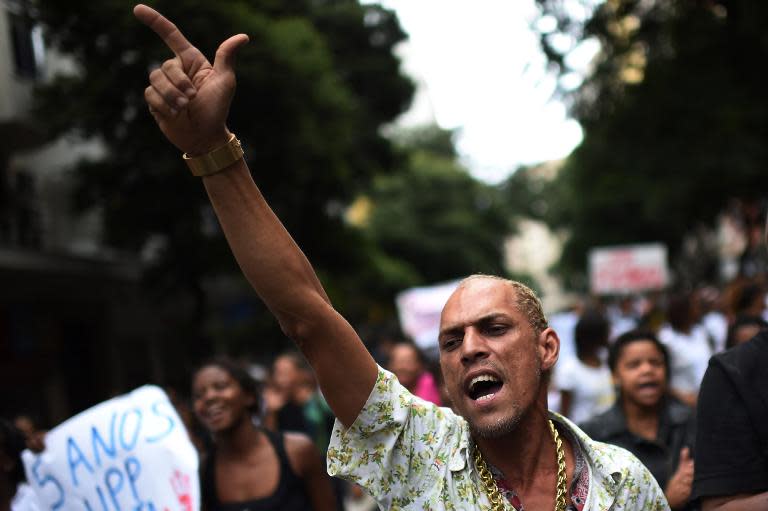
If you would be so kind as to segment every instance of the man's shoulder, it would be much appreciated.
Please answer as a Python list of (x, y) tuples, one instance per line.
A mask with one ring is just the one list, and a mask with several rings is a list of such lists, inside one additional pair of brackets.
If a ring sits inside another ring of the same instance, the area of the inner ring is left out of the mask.
[(669, 509), (662, 491), (648, 469), (629, 451), (619, 446), (594, 440), (578, 427), (568, 420), (558, 415), (553, 414), (567, 427), (577, 440), (591, 470), (591, 493), (594, 489), (594, 498), (598, 508), (609, 505), (617, 505), (623, 509), (664, 510)]
[(752, 368), (762, 368), (768, 360), (768, 332), (763, 331), (747, 342), (713, 356), (711, 360), (711, 364), (717, 364), (723, 367), (726, 371), (731, 372), (736, 370), (741, 371)]
[(588, 446), (591, 453), (590, 457), (594, 464), (603, 468), (606, 474), (619, 474), (628, 475), (641, 473), (645, 473), (647, 470), (644, 464), (632, 453), (628, 450), (617, 445), (591, 439), (589, 439)]
[(742, 398), (750, 400), (757, 394), (765, 396), (768, 391), (768, 373), (765, 369), (768, 365), (768, 332), (761, 332), (749, 341), (712, 357), (702, 385), (710, 392), (714, 391), (721, 392), (727, 387), (733, 387)]
[(447, 470), (466, 466), (470, 435), (466, 421), (451, 410), (420, 399), (407, 391), (393, 374), (380, 368), (376, 383), (366, 403), (354, 423), (346, 429), (340, 422), (336, 422), (327, 453), (328, 474), (350, 480), (362, 486), (381, 503), (390, 501), (397, 496), (426, 487), (432, 488)]
[(468, 435), (466, 422), (449, 408), (441, 407), (417, 397), (402, 386), (393, 373), (379, 367), (378, 376), (371, 393), (354, 423), (347, 430), (338, 423), (335, 435), (359, 435), (362, 439), (384, 434), (393, 434), (397, 436), (407, 435), (420, 439), (420, 435), (430, 433), (459, 438)]
[(590, 462), (593, 468), (599, 473), (595, 480), (598, 485), (598, 493), (603, 492), (609, 494), (608, 500), (615, 499), (613, 504), (622, 509), (630, 509), (662, 511), (668, 511), (669, 507), (662, 490), (649, 470), (636, 456), (626, 449), (616, 445), (590, 440)]
[(604, 475), (609, 476), (613, 474), (624, 473), (626, 474), (636, 470), (646, 471), (645, 467), (634, 454), (624, 448), (611, 444), (596, 440), (591, 437), (581, 428), (562, 416), (556, 415), (560, 422), (570, 429), (571, 433), (578, 441), (588, 460), (593, 466), (601, 471)]

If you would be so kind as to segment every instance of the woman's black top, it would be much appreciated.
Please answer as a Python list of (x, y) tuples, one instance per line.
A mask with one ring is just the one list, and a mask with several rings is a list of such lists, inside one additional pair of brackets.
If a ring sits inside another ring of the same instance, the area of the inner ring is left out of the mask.
[(291, 467), (285, 450), (283, 434), (263, 430), (276, 452), (279, 464), (279, 481), (275, 492), (267, 497), (241, 502), (220, 502), (215, 483), (215, 461), (216, 457), (215, 446), (210, 452), (202, 468), (201, 483), (202, 499), (205, 511), (270, 511), (274, 510), (287, 511), (306, 511), (312, 509), (311, 503), (302, 480), (295, 473)]

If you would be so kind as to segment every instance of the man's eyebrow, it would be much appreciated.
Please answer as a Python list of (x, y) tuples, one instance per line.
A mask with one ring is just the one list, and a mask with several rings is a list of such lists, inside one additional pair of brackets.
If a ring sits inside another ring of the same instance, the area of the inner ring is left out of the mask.
[(453, 325), (439, 331), (438, 340), (446, 336), (454, 334), (459, 334), (463, 332), (464, 326), (463, 324), (459, 325)]
[(492, 313), (482, 317), (478, 319), (475, 323), (482, 324), (491, 322), (502, 319), (508, 319), (508, 315), (499, 312), (497, 313)]
[(481, 317), (471, 323), (480, 326), (486, 326), (494, 322), (499, 321), (511, 321), (510, 315), (499, 312), (491, 313)]
[(509, 320), (509, 316), (501, 312), (494, 312), (467, 323), (452, 325), (440, 330), (438, 338), (453, 334), (462, 333), (465, 327), (469, 325), (486, 325), (495, 321), (503, 319), (505, 320)]

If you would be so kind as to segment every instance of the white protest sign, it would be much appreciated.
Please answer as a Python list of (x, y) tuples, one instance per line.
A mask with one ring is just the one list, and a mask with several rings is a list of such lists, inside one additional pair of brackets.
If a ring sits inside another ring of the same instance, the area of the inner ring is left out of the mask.
[(459, 280), (433, 286), (411, 288), (398, 294), (396, 300), (401, 327), (404, 333), (411, 337), (420, 348), (425, 349), (437, 346), (440, 318), (443, 307), (459, 283)]
[(598, 294), (620, 294), (650, 290), (657, 290), (665, 288), (669, 281), (669, 273), (667, 263), (667, 248), (661, 244), (644, 244), (596, 248), (590, 251), (589, 258), (590, 287), (592, 292)]
[(45, 437), (46, 449), (38, 455), (26, 450), (22, 455), (29, 484), (38, 496), (44, 510), (123, 511), (197, 511), (200, 507), (200, 494), (198, 476), (198, 456), (175, 409), (161, 388), (148, 385), (95, 406), (71, 418), (49, 432)]

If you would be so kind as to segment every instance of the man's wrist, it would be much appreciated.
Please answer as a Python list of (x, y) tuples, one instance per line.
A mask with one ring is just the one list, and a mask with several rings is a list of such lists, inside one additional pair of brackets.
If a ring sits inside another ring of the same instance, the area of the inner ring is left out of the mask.
[(232, 133), (226, 128), (218, 134), (213, 136), (207, 137), (203, 140), (197, 141), (186, 150), (182, 149), (182, 151), (190, 157), (198, 157), (209, 153), (227, 144), (231, 137)]
[(240, 142), (235, 135), (230, 133), (227, 141), (223, 144), (206, 153), (196, 156), (184, 153), (183, 158), (193, 175), (199, 177), (209, 176), (220, 172), (227, 169), (237, 162), (243, 160), (244, 152)]

